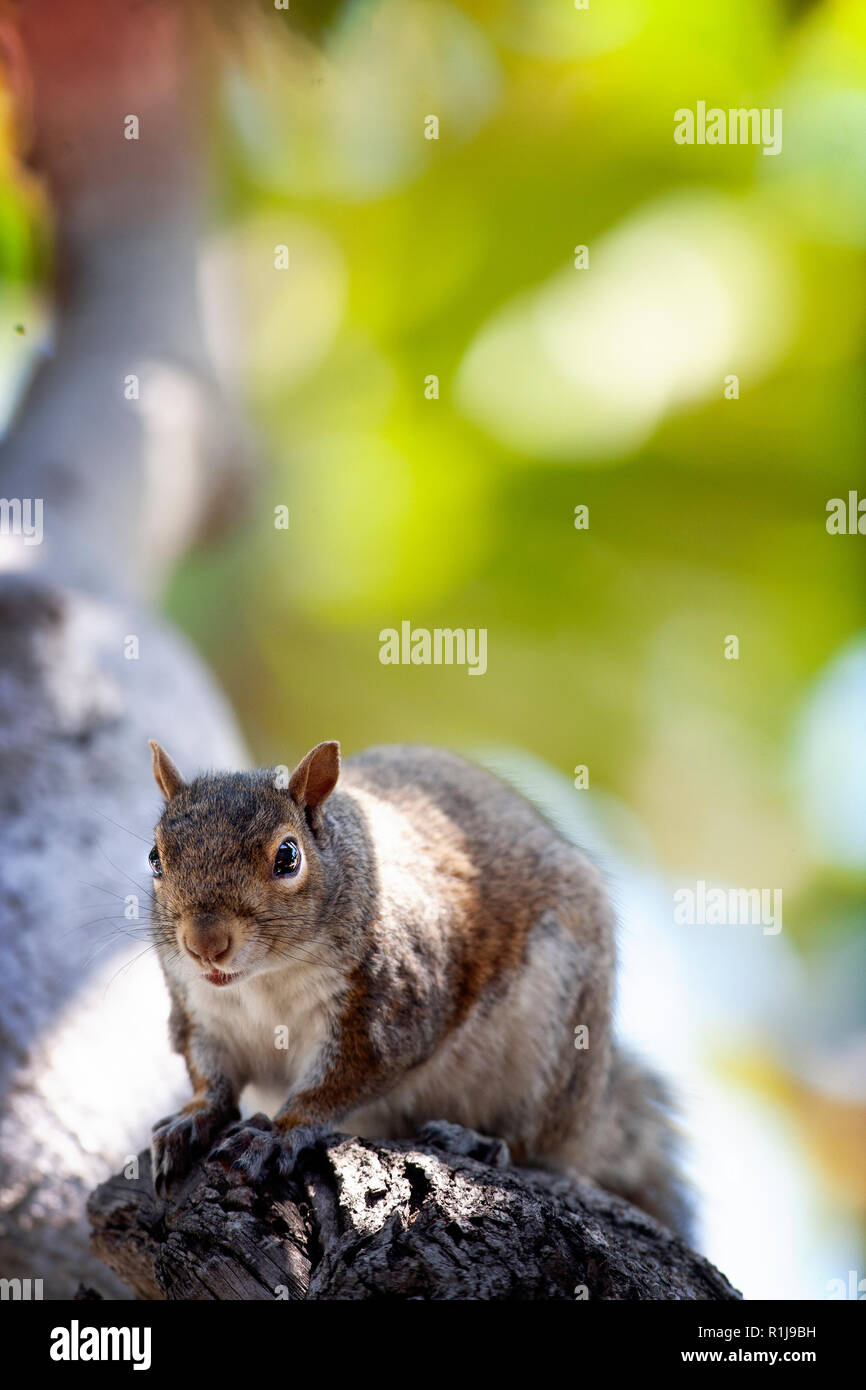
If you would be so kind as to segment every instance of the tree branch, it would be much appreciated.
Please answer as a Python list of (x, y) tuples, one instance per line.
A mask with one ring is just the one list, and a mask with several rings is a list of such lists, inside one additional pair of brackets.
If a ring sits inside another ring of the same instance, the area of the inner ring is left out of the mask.
[(596, 1187), (510, 1166), (503, 1146), (454, 1125), (428, 1125), (410, 1142), (375, 1142), (317, 1130), (294, 1131), (290, 1177), (280, 1177), (273, 1168), (259, 1183), (210, 1159), (199, 1164), (168, 1202), (153, 1195), (148, 1154), (141, 1154), (138, 1178), (115, 1176), (92, 1193), (88, 1209), (93, 1229), (92, 1248), (141, 1298), (177, 1300), (369, 1299), (528, 1300), (736, 1299), (741, 1297), (711, 1264), (637, 1209)]

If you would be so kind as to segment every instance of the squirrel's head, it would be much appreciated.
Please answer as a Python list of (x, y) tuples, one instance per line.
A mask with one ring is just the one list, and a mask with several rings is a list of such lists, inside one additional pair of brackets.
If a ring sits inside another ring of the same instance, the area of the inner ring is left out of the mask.
[(154, 776), (166, 801), (149, 858), (154, 878), (153, 925), (157, 946), (174, 971), (189, 979), (202, 978), (216, 986), (238, 982), (251, 975), (320, 960), (310, 942), (315, 938), (327, 889), (323, 859), (323, 804), (335, 787), (340, 771), (339, 743), (325, 741), (309, 751), (289, 777), (273, 770), (202, 775), (187, 783), (162, 747), (151, 741)]

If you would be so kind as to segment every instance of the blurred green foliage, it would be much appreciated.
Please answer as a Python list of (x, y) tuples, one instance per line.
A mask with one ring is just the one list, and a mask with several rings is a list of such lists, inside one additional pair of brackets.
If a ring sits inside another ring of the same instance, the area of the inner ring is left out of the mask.
[[(240, 528), (216, 551), (191, 558), (171, 592), (171, 609), (204, 647), (241, 711), (256, 757), (286, 762), (319, 737), (339, 736), (349, 751), (380, 739), (423, 739), (468, 749), (503, 744), (529, 748), (566, 774), (579, 762), (642, 817), (667, 868), (787, 887), (790, 928), (803, 936), (828, 924), (815, 899), (851, 906), (861, 882), (814, 848), (798, 782), (797, 724), (823, 669), (863, 626), (862, 539), (827, 535), (825, 504), (862, 481), (866, 115), (866, 14), (862, 6), (624, 0), (580, 11), (557, 0), (466, 4), (381, 0), (340, 6), (316, 39), (266, 13), (225, 82), (221, 227), (211, 254), (242, 286), (244, 383), (268, 464)], [(378, 632), (407, 618), (417, 625), (488, 627), (489, 671), (478, 680), (457, 669), (380, 666)], [(784, 151), (774, 159), (754, 146), (677, 146), (673, 112), (696, 104), (783, 108)], [(273, 507), (290, 506), (290, 531), (274, 530)], [(290, 247), (290, 270), (273, 270), (275, 244)], [(740, 661), (723, 659), (727, 634), (740, 637)], [(589, 246), (590, 269), (573, 269), (575, 245)], [(726, 374), (740, 375), (740, 399), (724, 398)], [(589, 506), (589, 530), (574, 530), (574, 506)], [(423, 138), (428, 114), (439, 116), (439, 140)], [(428, 375), (439, 377), (439, 399), (425, 398)]]

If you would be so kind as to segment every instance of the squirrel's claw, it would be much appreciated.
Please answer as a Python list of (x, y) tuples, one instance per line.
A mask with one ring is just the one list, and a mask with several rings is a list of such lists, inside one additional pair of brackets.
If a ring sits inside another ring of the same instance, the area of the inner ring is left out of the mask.
[(236, 1170), (243, 1173), (255, 1184), (272, 1164), (278, 1153), (280, 1146), (279, 1138), (270, 1120), (264, 1114), (256, 1114), (248, 1119), (232, 1125), (210, 1157), (228, 1170)]
[(416, 1131), (416, 1137), (424, 1143), (438, 1149), (471, 1158), (497, 1168), (508, 1168), (512, 1162), (508, 1145), (501, 1138), (484, 1135), (472, 1129), (444, 1121), (429, 1121)]
[(158, 1196), (164, 1197), (172, 1183), (186, 1176), (195, 1160), (208, 1151), (214, 1138), (226, 1124), (237, 1117), (237, 1110), (227, 1112), (219, 1107), (203, 1105), (165, 1118), (155, 1125), (152, 1133), (151, 1150), (154, 1190)]

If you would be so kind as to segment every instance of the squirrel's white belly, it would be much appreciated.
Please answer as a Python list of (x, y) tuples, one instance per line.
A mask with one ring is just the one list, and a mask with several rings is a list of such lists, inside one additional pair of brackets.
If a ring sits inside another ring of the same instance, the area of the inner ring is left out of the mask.
[(315, 1075), (320, 1054), (333, 1029), (330, 1021), (334, 1000), (333, 971), (295, 969), (272, 972), (218, 990), (204, 982), (196, 986), (195, 1010), (210, 1034), (226, 1051), (228, 1066), (239, 1086), (250, 1088), (244, 1095), (244, 1109), (262, 1109), (272, 1115), (285, 1104), (289, 1094)]

